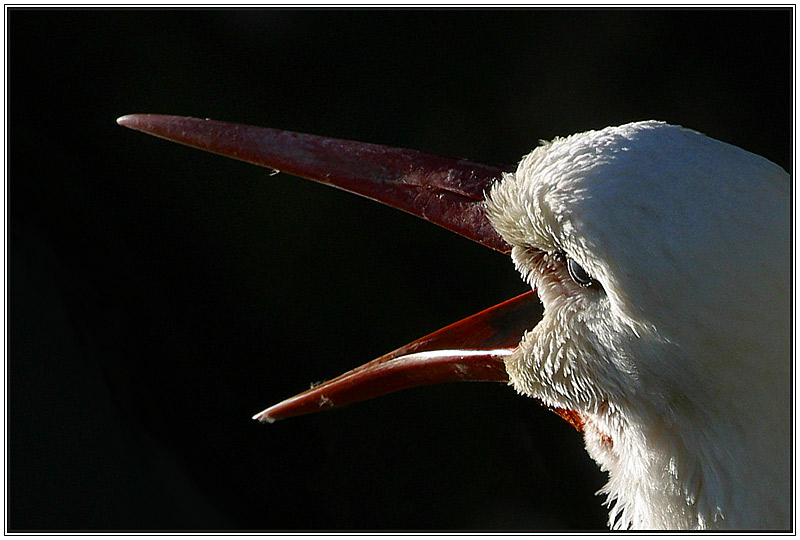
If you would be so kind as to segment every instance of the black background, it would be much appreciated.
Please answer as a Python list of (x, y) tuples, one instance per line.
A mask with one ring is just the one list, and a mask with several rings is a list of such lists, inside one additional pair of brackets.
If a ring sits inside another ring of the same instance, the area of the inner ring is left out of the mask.
[(792, 171), (792, 11), (178, 11), (26, 11), (7, 11), (8, 198), (7, 527), (14, 529), (590, 529), (605, 527), (606, 511), (597, 492), (605, 479), (585, 453), (580, 435), (551, 413), (501, 385), (460, 384), (416, 389), (338, 410), (262, 426), (249, 417), (272, 403), (525, 289), (507, 258), (415, 219), (345, 193), (164, 142), (116, 126), (115, 119), (125, 113), (151, 112), (202, 116), (392, 145), (492, 162), (515, 163), (542, 139), (651, 117), (685, 125), (769, 158)]

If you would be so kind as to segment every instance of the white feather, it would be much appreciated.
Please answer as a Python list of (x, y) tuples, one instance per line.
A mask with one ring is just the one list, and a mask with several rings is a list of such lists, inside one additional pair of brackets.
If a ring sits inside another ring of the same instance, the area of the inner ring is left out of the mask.
[[(505, 175), (487, 197), (487, 210), (493, 225), (513, 247), (514, 264), (538, 291), (545, 308), (544, 319), (524, 337), (518, 352), (505, 360), (514, 387), (522, 393), (581, 414), (587, 451), (610, 476), (603, 491), (608, 497), (613, 528), (659, 529), (715, 528), (754, 529), (789, 528), (792, 514), (791, 372), (792, 246), (791, 184), (788, 173), (764, 158), (681, 127), (648, 121), (579, 134), (544, 144), (523, 159), (515, 173)], [(559, 251), (578, 262), (601, 286), (582, 287), (571, 280)]]

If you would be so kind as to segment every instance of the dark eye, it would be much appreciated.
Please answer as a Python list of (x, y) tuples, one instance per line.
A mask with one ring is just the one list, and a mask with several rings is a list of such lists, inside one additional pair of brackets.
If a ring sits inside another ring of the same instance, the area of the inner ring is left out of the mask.
[(594, 280), (574, 259), (568, 257), (566, 262), (568, 271), (571, 278), (578, 284), (584, 287), (588, 287), (593, 284)]

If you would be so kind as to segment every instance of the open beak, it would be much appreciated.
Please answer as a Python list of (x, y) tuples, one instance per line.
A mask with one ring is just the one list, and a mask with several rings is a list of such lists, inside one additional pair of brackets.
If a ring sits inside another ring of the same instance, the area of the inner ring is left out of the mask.
[[(466, 160), (425, 154), (417, 151), (203, 119), (164, 115), (134, 114), (118, 118), (120, 125), (191, 146), (341, 188), (413, 214), (503, 253), (510, 253), (510, 247), (495, 230), (486, 217), (483, 202), (490, 186), (513, 167), (481, 164)], [(508, 381), (504, 359), (514, 352), (526, 330), (534, 326), (541, 316), (541, 307), (535, 294), (531, 291), (437, 331), (327, 382), (321, 384), (265, 410), (253, 418), (267, 422), (377, 397), (406, 388), (449, 381)]]

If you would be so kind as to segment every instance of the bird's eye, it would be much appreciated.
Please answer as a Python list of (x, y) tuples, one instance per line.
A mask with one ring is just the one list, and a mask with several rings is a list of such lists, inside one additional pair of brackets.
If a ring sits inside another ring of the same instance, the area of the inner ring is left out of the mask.
[(571, 278), (579, 285), (583, 287), (590, 287), (594, 282), (593, 278), (572, 258), (567, 257), (567, 261), (566, 262), (568, 271)]

